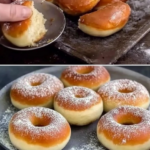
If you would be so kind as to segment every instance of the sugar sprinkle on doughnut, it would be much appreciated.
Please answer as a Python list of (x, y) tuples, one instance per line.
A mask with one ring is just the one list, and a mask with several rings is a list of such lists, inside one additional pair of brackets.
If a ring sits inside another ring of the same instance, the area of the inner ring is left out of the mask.
[[(109, 97), (108, 100), (117, 101), (117, 99), (123, 99), (124, 101), (128, 101), (129, 99), (132, 100), (133, 104), (137, 99), (137, 97), (143, 97), (143, 95), (147, 95), (145, 96), (149, 97), (149, 94), (146, 88), (141, 84), (135, 81), (134, 81), (127, 79), (121, 79), (119, 80), (113, 80), (107, 83), (101, 87), (99, 88), (98, 93), (102, 96), (107, 96)], [(126, 93), (122, 93), (118, 91), (120, 90), (124, 90), (127, 89), (132, 92)]]
[(81, 105), (82, 105), (82, 109), (90, 107), (94, 105), (95, 104), (99, 103), (101, 99), (99, 95), (94, 91), (88, 88), (83, 87), (79, 86), (71, 86), (73, 87), (68, 87), (62, 90), (56, 95), (55, 99), (59, 104), (61, 106), (65, 106), (66, 104), (68, 109), (69, 107), (69, 106), (75, 109), (80, 109)]
[[(51, 136), (59, 136), (59, 129), (66, 125), (67, 122), (65, 118), (61, 115), (55, 111), (47, 108), (39, 107), (32, 107), (25, 109), (18, 112), (12, 120), (12, 124), (17, 132), (21, 131), (20, 133), (24, 134), (28, 134), (32, 135), (32, 140), (34, 140), (34, 137), (40, 135), (42, 136), (43, 135), (48, 132), (49, 132)], [(44, 116), (51, 118), (51, 119), (53, 123), (50, 123), (50, 125), (39, 127), (34, 126), (30, 120), (29, 119), (31, 114), (34, 114), (34, 116), (40, 119), (41, 118)]]
[(72, 78), (73, 76), (74, 80), (76, 80), (81, 81), (83, 78), (84, 75), (85, 80), (90, 80), (92, 81), (95, 77), (99, 79), (100, 78), (102, 78), (101, 74), (102, 76), (106, 71), (106, 69), (102, 66), (83, 66), (84, 67), (91, 67), (92, 71), (91, 69), (91, 72), (84, 74), (77, 73), (76, 69), (77, 70), (80, 69), (82, 66), (71, 66), (69, 67), (64, 71), (66, 72), (64, 77), (67, 78), (67, 77)]
[[(119, 137), (124, 137), (122, 138), (124, 139), (120, 138), (120, 144), (127, 144), (125, 143), (129, 141), (128, 140), (132, 139), (134, 135), (139, 137), (140, 136), (140, 132), (145, 133), (147, 132), (147, 127), (150, 131), (150, 112), (144, 109), (132, 106), (127, 106), (127, 105), (125, 106), (120, 106), (117, 108), (112, 110), (106, 114), (102, 116), (98, 124), (99, 129), (103, 132), (103, 130), (111, 131), (110, 130), (110, 128), (113, 133), (113, 139), (119, 139)], [(120, 114), (120, 109), (121, 111), (121, 113), (124, 114), (130, 113), (133, 114), (133, 115), (141, 118), (141, 122), (137, 123), (138, 124), (128, 125), (123, 125), (117, 122), (114, 118), (114, 116)]]
[[(12, 86), (12, 90), (18, 90), (18, 92), (23, 94), (25, 96), (23, 97), (28, 97), (30, 94), (30, 97), (34, 98), (35, 96), (38, 97), (43, 97), (47, 95), (48, 94), (50, 95), (55, 94), (55, 90), (63, 88), (63, 85), (60, 80), (56, 77), (52, 75), (43, 73), (33, 73), (28, 75), (27, 75), (17, 80), (17, 82)], [(33, 83), (37, 83), (39, 82), (42, 83), (38, 86), (33, 86), (30, 84), (31, 82)]]

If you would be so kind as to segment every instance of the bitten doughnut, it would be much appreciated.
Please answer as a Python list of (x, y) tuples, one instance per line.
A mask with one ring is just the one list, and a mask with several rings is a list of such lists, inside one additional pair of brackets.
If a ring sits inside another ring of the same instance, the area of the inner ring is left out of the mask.
[(34, 73), (27, 75), (17, 80), (13, 85), (10, 92), (11, 101), (14, 106), (20, 109), (27, 108), (25, 107), (38, 106), (49, 107), (53, 107), (53, 101), (54, 95), (62, 89), (63, 89), (63, 85), (61, 81), (56, 77), (52, 75), (43, 73)]
[(15, 114), (14, 115), (10, 121), (9, 126), (9, 136), (12, 143), (17, 149), (22, 150), (61, 150), (65, 147), (68, 142), (70, 138), (71, 133), (71, 129), (70, 126), (64, 117), (60, 114), (53, 110), (47, 108), (39, 107), (29, 107), (31, 108), (27, 108), (20, 111)]
[(96, 6), (99, 1), (100, 0), (55, 0), (55, 2), (61, 9), (62, 7), (62, 10), (66, 13), (74, 16), (79, 15), (80, 15), (87, 12), (91, 10)]
[(148, 92), (146, 88), (141, 84), (135, 81), (134, 81), (127, 79), (121, 79), (119, 80), (114, 80), (107, 83), (101, 87), (99, 88), (98, 93), (101, 97), (103, 101), (104, 105), (104, 111), (110, 111), (110, 110), (122, 105), (128, 105), (135, 106), (143, 108), (148, 108), (150, 101), (149, 93)]
[(144, 109), (132, 106), (121, 106), (115, 109), (114, 109), (103, 116), (101, 118), (98, 123), (97, 128), (97, 136), (100, 142), (107, 148), (113, 150), (146, 150), (150, 149), (150, 112)]
[(79, 18), (78, 25), (79, 29), (88, 34), (92, 36), (101, 37), (105, 37), (115, 33), (122, 29), (126, 24), (128, 21), (131, 11), (131, 9), (129, 5), (123, 2), (119, 1), (107, 5), (104, 7), (100, 7), (97, 11), (85, 14)]
[(100, 66), (72, 66), (67, 68), (62, 72), (61, 76), (61, 80), (64, 84), (66, 87), (71, 86), (81, 86), (93, 89), (94, 90), (99, 89), (97, 88), (104, 84), (110, 80), (110, 76), (108, 72), (104, 67)]
[(36, 45), (36, 41), (37, 42), (43, 38), (47, 31), (46, 27), (45, 29), (45, 24), (46, 20), (43, 15), (43, 14), (38, 11), (38, 10), (34, 8), (34, 2), (32, 1), (26, 1), (19, 5), (21, 5), (26, 6), (31, 8), (32, 12), (33, 12), (31, 17), (30, 18), (23, 21), (16, 22), (4, 23), (2, 27), (2, 31), (7, 40), (10, 42), (14, 45), (19, 47), (34, 46)]
[(84, 87), (76, 86), (72, 86), (74, 87), (69, 87), (65, 88), (62, 90), (57, 94), (56, 95), (54, 101), (54, 109), (63, 115), (67, 120), (70, 124), (82, 126), (82, 125), (86, 125), (94, 121), (100, 117), (103, 111), (103, 103), (100, 96), (97, 93), (90, 89)]

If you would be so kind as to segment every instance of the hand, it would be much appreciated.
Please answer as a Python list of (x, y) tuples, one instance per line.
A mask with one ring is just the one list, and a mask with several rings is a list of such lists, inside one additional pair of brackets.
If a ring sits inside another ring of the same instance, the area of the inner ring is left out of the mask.
[(12, 1), (8, 0), (0, 0), (0, 22), (10, 22), (21, 21), (26, 19), (30, 17), (32, 13), (31, 9), (27, 7), (19, 5), (17, 5), (10, 2)]

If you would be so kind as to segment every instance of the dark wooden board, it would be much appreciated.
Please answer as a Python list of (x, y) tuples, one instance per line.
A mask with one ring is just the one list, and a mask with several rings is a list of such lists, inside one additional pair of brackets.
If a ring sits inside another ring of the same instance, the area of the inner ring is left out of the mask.
[(122, 56), (126, 53), (139, 41), (150, 31), (150, 0), (129, 0), (128, 3), (131, 7), (132, 11), (128, 24), (119, 32), (111, 36), (104, 38), (100, 38), (92, 37), (83, 33), (83, 32), (79, 30), (77, 24), (78, 18), (75, 18), (70, 16), (66, 16), (67, 22), (66, 28), (63, 34), (54, 44), (55, 47), (69, 54), (79, 58), (88, 63), (95, 64), (110, 64), (114, 63)]

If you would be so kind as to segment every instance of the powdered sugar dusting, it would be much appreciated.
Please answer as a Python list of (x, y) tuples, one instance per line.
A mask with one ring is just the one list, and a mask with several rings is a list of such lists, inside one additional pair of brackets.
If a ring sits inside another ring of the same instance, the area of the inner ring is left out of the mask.
[[(62, 129), (65, 129), (67, 122), (65, 118), (61, 115), (55, 111), (51, 109), (47, 108), (39, 107), (29, 107), (31, 108), (27, 108), (16, 113), (14, 117), (12, 118), (11, 123), (10, 125), (14, 127), (15, 132), (20, 133), (21, 133), (22, 138), (23, 137), (27, 135), (28, 135), (32, 138), (29, 140), (33, 141), (40, 137), (41, 135), (43, 138), (47, 138), (47, 136), (43, 136), (49, 134), (50, 136), (55, 138), (60, 136), (60, 131), (61, 133)], [(33, 125), (31, 119), (30, 121), (31, 116), (33, 116), (39, 119), (45, 118), (46, 116), (47, 120), (50, 120), (50, 122), (48, 125), (40, 127), (34, 126), (34, 123)]]
[(58, 105), (63, 107), (67, 107), (67, 109), (80, 110), (85, 109), (91, 107), (96, 104), (102, 101), (101, 100), (101, 99), (99, 95), (94, 91), (88, 88), (83, 87), (79, 86), (71, 86), (73, 87), (68, 87), (60, 91), (56, 96), (54, 101), (58, 103)]
[[(132, 106), (121, 106), (115, 109), (114, 109), (106, 114), (102, 116), (98, 124), (99, 132), (100, 133), (104, 131), (104, 132), (108, 131), (107, 132), (112, 135), (112, 141), (117, 139), (118, 140), (120, 145), (124, 145), (125, 144), (129, 141), (136, 137), (136, 139), (140, 139), (141, 133), (143, 134), (141, 135), (148, 134), (146, 133), (150, 131), (150, 112), (144, 109)], [(122, 115), (127, 115), (125, 114), (130, 114), (136, 117), (140, 117), (141, 119), (141, 121), (139, 123), (131, 125), (122, 125), (115, 120), (115, 116)]]
[(9, 138), (8, 131), (8, 125), (11, 118), (14, 114), (14, 113), (18, 111), (17, 108), (16, 108), (12, 105), (10, 105), (4, 113), (1, 119), (0, 120), (0, 144), (4, 145), (7, 149), (12, 150), (17, 150), (11, 143)]
[(100, 143), (97, 138), (97, 134), (95, 130), (94, 132), (89, 133), (85, 133), (85, 136), (89, 138), (85, 141), (87, 142), (82, 144), (83, 145), (74, 146), (68, 150), (106, 150), (106, 148), (102, 147), (100, 144)]
[[(30, 97), (30, 99), (34, 99), (36, 97), (44, 97), (50, 95), (52, 96), (53, 95), (61, 89), (63, 88), (63, 85), (60, 80), (56, 77), (52, 75), (43, 73), (33, 73), (28, 75), (24, 77), (23, 77), (16, 82), (12, 87), (13, 92), (14, 90), (25, 97)], [(34, 86), (31, 85), (36, 83), (40, 83), (40, 85)]]
[[(64, 71), (62, 74), (64, 75), (64, 78), (71, 78), (73, 80), (82, 82), (80, 81), (84, 80), (89, 81), (94, 84), (94, 83), (92, 82), (94, 78), (95, 81), (95, 77), (98, 81), (99, 79), (104, 80), (104, 78), (108, 78), (106, 77), (110, 75), (109, 74), (106, 69), (102, 66), (72, 66), (70, 67), (69, 67), (65, 70)], [(77, 71), (82, 69), (91, 69), (91, 72), (85, 73), (86, 74), (81, 74)]]
[[(146, 101), (149, 99), (149, 94), (146, 88), (141, 84), (135, 81), (134, 81), (127, 79), (122, 79), (118, 80), (114, 80), (107, 83), (101, 87), (99, 88), (98, 92), (105, 101), (121, 103), (126, 103), (128, 105), (136, 104), (137, 102), (138, 101), (142, 99)], [(126, 90), (131, 91), (128, 93), (123, 93), (119, 91)], [(106, 98), (103, 97), (108, 97)]]

